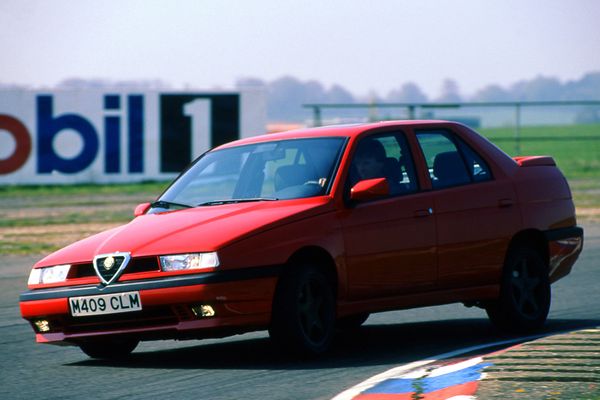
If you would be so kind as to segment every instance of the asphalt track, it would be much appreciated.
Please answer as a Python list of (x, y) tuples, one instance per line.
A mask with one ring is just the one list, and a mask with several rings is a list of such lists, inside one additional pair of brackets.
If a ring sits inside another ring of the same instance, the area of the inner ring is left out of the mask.
[[(465, 347), (505, 339), (494, 332), (482, 310), (453, 305), (383, 313), (371, 316), (363, 328), (353, 333), (340, 334), (331, 353), (321, 359), (308, 361), (292, 361), (275, 352), (265, 333), (256, 333), (217, 340), (175, 342), (171, 341), (142, 343), (127, 362), (108, 362), (89, 359), (75, 347), (63, 347), (35, 344), (32, 329), (19, 317), (18, 295), (24, 289), (29, 268), (36, 258), (0, 256), (0, 399), (64, 399), (79, 398), (112, 399), (116, 398), (139, 399), (197, 398), (202, 399), (328, 399), (369, 377), (396, 366)], [(572, 274), (553, 286), (553, 301), (546, 331), (551, 332), (600, 325), (600, 224), (582, 224), (586, 230), (584, 250)]]

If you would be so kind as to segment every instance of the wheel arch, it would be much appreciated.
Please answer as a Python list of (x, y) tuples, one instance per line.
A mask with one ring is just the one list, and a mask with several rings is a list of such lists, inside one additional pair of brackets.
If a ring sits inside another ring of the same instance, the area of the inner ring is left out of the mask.
[(536, 229), (528, 229), (519, 232), (512, 238), (507, 249), (506, 258), (513, 249), (520, 247), (527, 247), (538, 251), (547, 266), (549, 263), (549, 249), (548, 242), (544, 234), (540, 231)]
[(335, 261), (329, 252), (323, 248), (318, 246), (306, 246), (294, 252), (288, 259), (287, 263), (290, 267), (294, 268), (307, 263), (310, 263), (323, 272), (329, 282), (334, 290), (334, 295), (337, 296), (338, 290), (339, 279)]

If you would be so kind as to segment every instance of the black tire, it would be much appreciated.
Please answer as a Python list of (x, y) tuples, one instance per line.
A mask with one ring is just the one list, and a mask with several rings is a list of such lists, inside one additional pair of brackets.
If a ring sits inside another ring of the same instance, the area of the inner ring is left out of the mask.
[(538, 252), (532, 249), (524, 247), (519, 247), (510, 251), (506, 259), (502, 276), (500, 298), (488, 304), (486, 308), (487, 313), (492, 323), (501, 330), (511, 332), (524, 332), (531, 331), (541, 328), (545, 322), (549, 311), (551, 300), (551, 292), (548, 267)]
[(348, 316), (338, 319), (336, 323), (336, 327), (343, 330), (348, 330), (357, 329), (363, 325), (369, 317), (371, 315), (368, 313), (357, 314)]
[(333, 339), (335, 327), (335, 303), (334, 294), (331, 285), (324, 274), (318, 269), (309, 265), (301, 265), (281, 277), (275, 296), (269, 334), (273, 341), (284, 350), (297, 355), (316, 355), (324, 353), (330, 346)]
[(103, 359), (122, 359), (128, 357), (137, 346), (139, 344), (139, 340), (133, 339), (116, 339), (112, 340), (97, 340), (81, 343), (79, 345), (80, 349), (87, 355), (92, 358)]

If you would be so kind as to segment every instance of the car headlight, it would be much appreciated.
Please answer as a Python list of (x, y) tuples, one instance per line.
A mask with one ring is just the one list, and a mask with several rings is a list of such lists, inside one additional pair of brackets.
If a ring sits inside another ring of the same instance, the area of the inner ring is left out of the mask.
[(176, 271), (183, 270), (204, 269), (218, 267), (219, 265), (219, 259), (216, 252), (211, 252), (209, 253), (197, 253), (173, 255), (160, 256), (160, 262), (162, 271)]
[(45, 284), (60, 282), (65, 281), (69, 272), (70, 265), (60, 265), (56, 266), (39, 268), (32, 269), (28, 281), (28, 285)]

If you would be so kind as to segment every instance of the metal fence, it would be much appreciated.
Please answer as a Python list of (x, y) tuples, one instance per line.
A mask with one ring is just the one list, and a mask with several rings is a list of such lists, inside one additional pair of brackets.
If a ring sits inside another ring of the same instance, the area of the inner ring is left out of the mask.
[[(515, 153), (520, 153), (522, 139), (522, 127), (529, 125), (562, 125), (585, 124), (600, 124), (600, 101), (516, 101), (514, 102), (475, 102), (453, 103), (358, 103), (336, 104), (306, 104), (302, 107), (312, 110), (312, 126), (320, 126), (335, 123), (359, 122), (394, 119), (441, 119), (458, 121), (475, 128), (511, 127), (514, 133), (512, 138), (497, 138), (501, 140), (513, 140)], [(587, 136), (581, 140), (595, 139)], [(564, 137), (570, 140), (577, 139), (573, 137)], [(544, 140), (542, 137), (533, 140)], [(558, 139), (554, 136), (552, 140)]]

